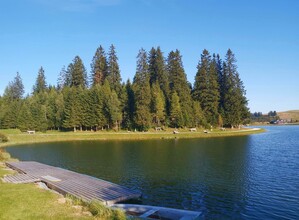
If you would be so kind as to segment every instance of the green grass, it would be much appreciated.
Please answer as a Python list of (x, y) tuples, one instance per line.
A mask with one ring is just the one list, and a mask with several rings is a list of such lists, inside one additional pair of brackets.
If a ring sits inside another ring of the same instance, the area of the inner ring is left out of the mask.
[[(58, 200), (62, 198), (62, 196), (47, 190), (38, 188), (33, 184), (18, 184), (4, 183), (0, 180), (0, 219), (4, 219), (8, 220), (13, 219), (41, 219), (45, 220), (50, 219), (56, 220), (63, 219), (106, 219), (125, 220), (126, 216), (124, 212), (120, 210), (108, 208), (96, 200), (89, 203), (83, 202), (83, 201), (72, 196), (67, 196), (67, 202), (63, 203), (59, 203)], [(5, 170), (3, 164), (0, 164), (0, 178), (8, 174), (13, 174), (14, 171)], [(85, 215), (86, 211), (90, 212), (93, 216)], [(81, 206), (81, 209), (77, 209), (73, 206)]]
[(37, 132), (36, 134), (30, 135), (26, 133), (23, 133), (18, 130), (11, 129), (9, 130), (0, 130), (1, 133), (5, 134), (9, 138), (8, 142), (4, 143), (0, 143), (0, 147), (8, 146), (12, 145), (25, 144), (47, 142), (75, 141), (78, 140), (137, 140), (160, 139), (189, 138), (198, 138), (219, 137), (232, 136), (245, 135), (263, 132), (263, 130), (237, 129), (227, 129), (226, 131), (222, 131), (218, 129), (214, 129), (211, 133), (204, 133), (202, 129), (195, 132), (191, 132), (187, 129), (183, 129), (179, 130), (179, 134), (172, 134), (173, 129), (171, 130), (163, 131), (155, 132), (157, 131), (141, 132), (131, 132), (121, 131), (117, 132), (111, 131), (109, 132), (105, 131), (93, 132), (89, 131), (67, 132), (50, 131), (43, 133)]
[[(77, 210), (69, 204), (62, 204), (58, 203), (58, 199), (62, 197), (61, 196), (50, 191), (45, 190), (37, 188), (34, 184), (16, 184), (4, 183), (0, 180), (0, 219), (4, 219), (8, 220), (13, 219), (44, 219), (42, 220), (51, 219), (94, 219), (93, 217), (85, 216), (81, 213), (83, 212)], [(0, 178), (7, 174), (11, 173), (11, 171), (4, 170), (0, 165)]]

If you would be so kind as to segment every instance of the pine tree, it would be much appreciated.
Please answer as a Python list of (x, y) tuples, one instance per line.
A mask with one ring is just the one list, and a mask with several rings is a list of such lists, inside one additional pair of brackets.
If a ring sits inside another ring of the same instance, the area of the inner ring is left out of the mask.
[(222, 93), (223, 95), (223, 99), (224, 125), (233, 127), (235, 126), (239, 126), (248, 115), (247, 100), (245, 96), (245, 90), (242, 82), (239, 77), (237, 70), (236, 60), (233, 52), (229, 49), (227, 52), (225, 62), (223, 66), (223, 89)]
[(166, 69), (165, 58), (164, 60), (163, 54), (159, 46), (157, 49), (153, 48), (150, 50), (148, 59), (149, 67), (150, 83), (151, 87), (156, 83), (158, 84), (163, 93), (165, 104), (166, 118), (169, 113), (170, 97), (170, 93), (168, 75)]
[(32, 113), (31, 115), (30, 105), (27, 97), (27, 99), (24, 100), (21, 106), (20, 111), (18, 117), (18, 125), (17, 127), (22, 131), (32, 130), (34, 129), (33, 120)]
[(130, 80), (127, 80), (127, 82), (125, 86), (126, 98), (126, 102), (122, 101), (126, 104), (124, 104), (123, 114), (122, 127), (130, 130), (134, 127), (133, 126), (135, 107), (135, 101), (133, 89)]
[(213, 55), (213, 58), (210, 65), (209, 72), (209, 96), (208, 101), (209, 105), (207, 109), (208, 115), (209, 115), (208, 118), (210, 124), (215, 126), (218, 125), (219, 105), (220, 101), (220, 87), (218, 81), (218, 70), (217, 63), (215, 55)]
[(171, 97), (170, 115), (170, 125), (175, 128), (182, 127), (184, 125), (183, 122), (183, 116), (181, 108), (180, 103), (179, 97), (175, 91), (174, 91)]
[(99, 49), (98, 47), (92, 61), (91, 68), (91, 73), (92, 73), (91, 77), (92, 85), (100, 84), (102, 85), (104, 81), (107, 76), (107, 60), (105, 52), (102, 46), (100, 45)]
[(111, 89), (113, 89), (118, 95), (119, 97), (121, 90), (121, 80), (120, 71), (118, 63), (118, 57), (117, 57), (114, 45), (112, 44), (110, 47), (108, 55), (107, 77), (109, 84), (110, 82)]
[(201, 107), (200, 103), (197, 101), (193, 101), (193, 105), (194, 119), (193, 126), (198, 127), (202, 125), (203, 126), (206, 128), (208, 127), (206, 119), (202, 110)]
[(136, 73), (134, 78), (133, 87), (135, 102), (135, 115), (134, 120), (136, 125), (138, 129), (144, 131), (144, 130), (148, 130), (151, 124), (150, 104), (151, 100), (151, 95), (149, 79), (148, 67), (147, 60), (147, 55), (144, 49), (141, 49), (138, 54), (137, 59), (137, 64)]
[(42, 92), (45, 92), (47, 88), (47, 85), (45, 76), (43, 67), (40, 67), (39, 72), (38, 70), (38, 74), (35, 85), (33, 87), (33, 92), (34, 94)]
[(16, 99), (18, 100), (12, 99), (13, 100), (4, 99), (4, 108), (0, 110), (4, 111), (3, 112), (2, 125), (2, 127), (6, 129), (9, 128), (17, 128), (18, 126), (19, 112), (21, 108), (22, 100)]
[(67, 86), (70, 87), (71, 85), (71, 74), (73, 66), (72, 62), (71, 64), (69, 64), (67, 69), (66, 71), (65, 66), (63, 66), (59, 74), (58, 80), (57, 82), (57, 86), (58, 90), (62, 90), (63, 88)]
[[(172, 93), (176, 92), (179, 98), (180, 102), (181, 109), (183, 116), (183, 120), (182, 125), (185, 126), (192, 126), (193, 117), (192, 106), (192, 102), (190, 94), (191, 93), (191, 89), (189, 84), (184, 70), (181, 56), (179, 51), (177, 49), (175, 52), (171, 51), (168, 56), (167, 63), (167, 70), (169, 75), (169, 79), (170, 87)], [(172, 105), (170, 102), (170, 106)]]
[(109, 83), (106, 79), (102, 88), (103, 100), (103, 111), (105, 116), (107, 120), (107, 126), (109, 130), (111, 128), (118, 129), (119, 123), (121, 119), (121, 116), (120, 103), (117, 96), (116, 92), (113, 90), (111, 90)]
[(199, 102), (208, 122), (212, 125), (216, 125), (218, 118), (218, 112), (220, 97), (219, 90), (218, 75), (218, 71), (216, 58), (214, 55), (212, 61), (210, 55), (207, 50), (203, 50), (203, 52), (201, 55), (201, 59), (197, 67), (198, 70), (195, 79), (193, 92), (193, 96), (194, 100), (199, 101)]
[(47, 114), (47, 107), (46, 103), (47, 97), (48, 96), (46, 92), (45, 97), (41, 94), (43, 93), (39, 93), (31, 97), (30, 98), (30, 109), (33, 121), (33, 129), (39, 131), (45, 132), (46, 131), (48, 127)]
[(24, 94), (24, 85), (23, 85), (21, 77), (19, 73), (17, 71), (17, 74), (13, 81), (9, 82), (9, 83), (4, 92), (4, 98), (11, 100), (18, 100), (22, 99), (22, 98)]
[(103, 99), (104, 99), (103, 94), (103, 86), (101, 86), (98, 84), (97, 84), (91, 88), (91, 97), (93, 105), (92, 106), (95, 117), (94, 120), (95, 118), (94, 124), (96, 132), (99, 128), (103, 129), (103, 128), (107, 123), (107, 119), (104, 114), (103, 103), (104, 102)]
[(156, 126), (161, 126), (161, 122), (164, 126), (166, 118), (165, 103), (165, 99), (162, 90), (161, 90), (159, 85), (157, 81), (156, 83), (152, 85), (152, 91), (151, 89), (152, 95), (152, 105), (151, 103), (153, 118), (153, 122), (154, 122)]
[(82, 86), (80, 87), (85, 88), (88, 86), (86, 69), (85, 68), (83, 63), (80, 57), (78, 56), (76, 56), (73, 61), (73, 63), (69, 65), (68, 70), (67, 69), (69, 75), (70, 72), (71, 80), (71, 86), (77, 87)]
[(73, 128), (74, 132), (76, 132), (77, 128), (81, 126), (81, 120), (82, 112), (79, 93), (77, 88), (76, 87), (70, 88), (66, 87), (63, 92), (64, 92), (64, 101), (65, 105), (64, 110), (64, 115), (63, 126), (66, 128)]

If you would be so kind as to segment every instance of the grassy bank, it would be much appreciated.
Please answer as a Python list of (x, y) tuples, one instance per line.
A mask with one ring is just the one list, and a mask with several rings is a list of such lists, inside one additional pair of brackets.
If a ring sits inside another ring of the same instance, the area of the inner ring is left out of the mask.
[[(39, 189), (33, 184), (14, 184), (4, 183), (0, 180), (0, 219), (94, 219), (90, 216), (84, 215), (83, 211), (73, 207), (70, 203), (66, 203), (62, 204), (58, 201), (63, 197), (61, 195), (55, 194), (47, 190)], [(4, 166), (0, 164), (0, 178), (7, 174), (13, 173), (10, 171), (4, 170)]]
[[(52, 219), (101, 219), (113, 219), (122, 220), (127, 219), (123, 211), (110, 209), (98, 202), (94, 201), (90, 203), (86, 203), (71, 197), (65, 199), (63, 196), (48, 190), (42, 189), (33, 184), (18, 184), (4, 183), (0, 180), (0, 219), (45, 219), (43, 220)], [(1, 178), (5, 175), (12, 174), (15, 172), (7, 170), (2, 162), (0, 162), (0, 178)]]
[(178, 134), (173, 134), (173, 130), (164, 131), (134, 132), (128, 132), (122, 131), (116, 132), (112, 131), (108, 132), (107, 131), (93, 132), (89, 131), (67, 132), (49, 131), (45, 133), (41, 133), (31, 134), (23, 133), (18, 130), (12, 129), (4, 130), (0, 130), (0, 133), (2, 133), (8, 137), (8, 142), (0, 143), (0, 147), (23, 144), (50, 142), (70, 141), (85, 140), (138, 140), (161, 139), (188, 138), (200, 138), (221, 137), (234, 136), (247, 135), (251, 134), (264, 132), (264, 129), (246, 129), (227, 129), (224, 131), (217, 129), (213, 130), (208, 133), (204, 133), (204, 130), (199, 130), (195, 132), (191, 132), (188, 130), (181, 129)]

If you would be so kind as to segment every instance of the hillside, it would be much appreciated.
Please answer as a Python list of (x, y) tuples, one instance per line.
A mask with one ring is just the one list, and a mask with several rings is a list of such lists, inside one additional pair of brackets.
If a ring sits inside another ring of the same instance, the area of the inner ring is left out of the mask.
[(289, 110), (291, 111), (278, 112), (278, 117), (279, 115), (280, 119), (286, 120), (290, 120), (292, 119), (293, 121), (297, 121), (295, 120), (299, 121), (299, 110)]

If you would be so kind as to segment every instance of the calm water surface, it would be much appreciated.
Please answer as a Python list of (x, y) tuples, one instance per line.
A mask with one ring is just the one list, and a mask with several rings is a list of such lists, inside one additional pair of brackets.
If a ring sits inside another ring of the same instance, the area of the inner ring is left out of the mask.
[(9, 153), (22, 160), (32, 160), (69, 169), (101, 178), (135, 189), (140, 190), (143, 194), (142, 203), (145, 204), (203, 211), (205, 219), (299, 219), (299, 126), (275, 126), (266, 128), (268, 132), (251, 136), (201, 139), (176, 140), (124, 141), (89, 141), (40, 144), (12, 147), (6, 148)]

